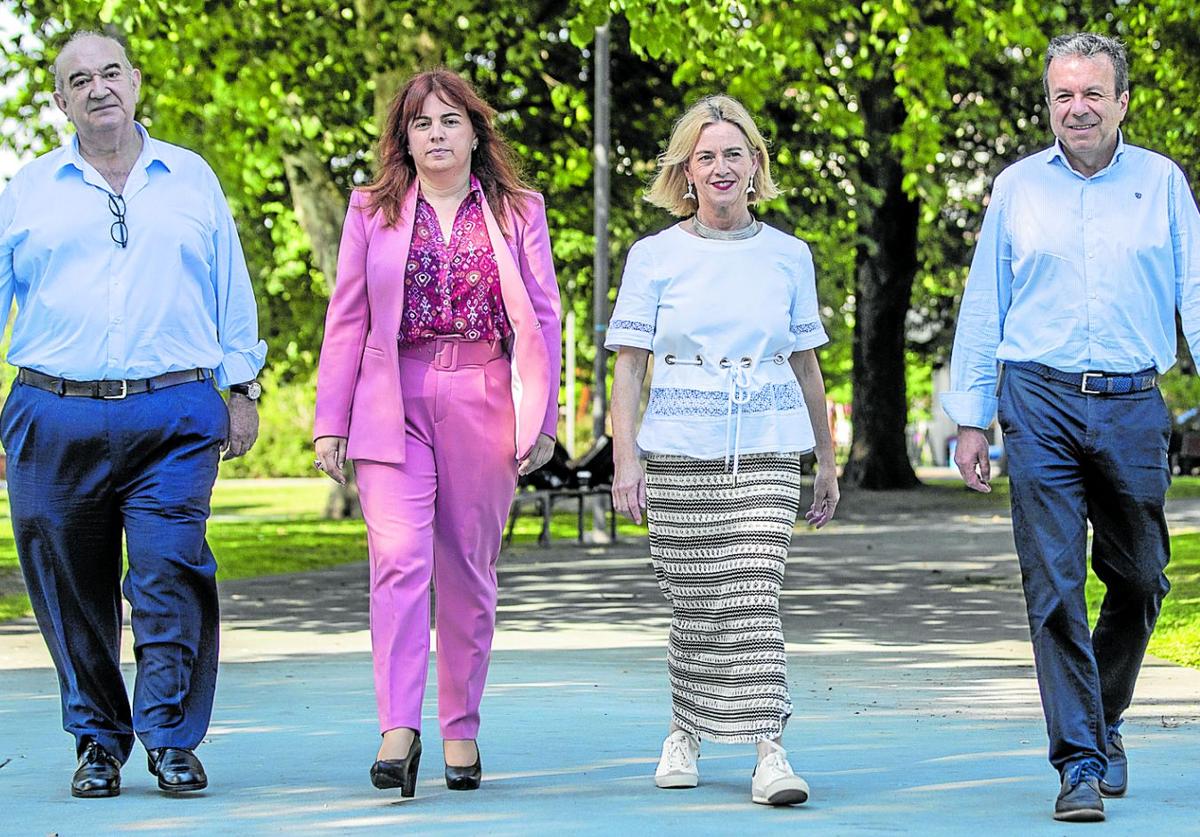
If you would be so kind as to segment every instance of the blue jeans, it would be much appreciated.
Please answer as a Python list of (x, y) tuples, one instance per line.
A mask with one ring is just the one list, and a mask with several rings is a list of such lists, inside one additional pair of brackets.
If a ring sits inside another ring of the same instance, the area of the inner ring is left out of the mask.
[[(1092, 396), (1030, 370), (1007, 367), (1001, 380), (999, 414), (1009, 460), (1014, 537), (1020, 562), (1040, 692), (1050, 740), (1049, 760), (1058, 769), (1086, 757), (1106, 766), (1106, 729), (1118, 723), (1129, 705), (1145, 651), (1169, 584), (1164, 573), (1169, 559), (1169, 537), (1163, 508), (1170, 479), (1167, 455), (1171, 419), (1158, 389), (1124, 395)], [(1087, 522), (1093, 527), (1092, 569), (1107, 588), (1095, 627), (1090, 633), (1084, 590), (1087, 573)]]
[[(207, 731), (216, 683), (218, 640), (217, 564), (205, 538), (211, 491), (217, 472), (220, 446), (228, 434), (228, 414), (222, 399), (209, 382), (199, 381), (110, 401), (59, 395), (15, 382), (0, 417), (0, 432), (8, 457), (8, 486), (16, 545), (34, 613), (59, 675), (64, 727), (81, 747), (92, 737), (123, 762), (129, 758), (135, 731), (145, 747), (196, 747)], [(122, 535), (129, 555), (123, 590), (130, 604), (137, 668), (132, 713), (120, 669)]]

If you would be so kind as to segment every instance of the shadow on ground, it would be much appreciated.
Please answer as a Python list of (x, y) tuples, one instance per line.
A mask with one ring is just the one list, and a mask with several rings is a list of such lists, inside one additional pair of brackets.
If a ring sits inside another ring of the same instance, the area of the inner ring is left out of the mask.
[[(793, 763), (813, 787), (813, 801), (799, 809), (770, 810), (748, 803), (752, 748), (704, 745), (701, 788), (688, 792), (659, 792), (650, 781), (670, 707), (663, 651), (670, 611), (655, 585), (644, 539), (611, 546), (513, 550), (502, 555), (499, 622), (480, 739), (486, 782), (477, 794), (450, 793), (442, 783), (433, 671), (424, 709), (424, 756), (417, 798), (408, 801), (371, 789), (366, 776), (378, 740), (367, 629), (365, 561), (306, 575), (229, 582), (223, 586), (223, 664), (214, 724), (202, 750), (213, 785), (196, 799), (167, 799), (156, 792), (135, 751), (120, 799), (80, 803), (66, 794), (72, 754), (59, 728), (55, 676), (29, 620), (0, 626), (0, 784), (6, 829), (18, 833), (394, 833), (398, 829), (424, 834), (789, 834), (808, 827), (822, 834), (1064, 834), (1048, 817), (1058, 783), (1045, 761), (1046, 747), (1009, 524), (1003, 503), (941, 490), (890, 495), (846, 493), (837, 522), (821, 532), (798, 532), (793, 542), (782, 604), (795, 710), (786, 735)], [(1195, 820), (1193, 767), (1200, 759), (1200, 673), (1152, 661), (1146, 668), (1125, 732), (1134, 776), (1129, 798), (1107, 803), (1119, 834), (1152, 828), (1166, 834), (1200, 833)], [(1171, 506), (1173, 517), (1200, 521), (1200, 503)]]

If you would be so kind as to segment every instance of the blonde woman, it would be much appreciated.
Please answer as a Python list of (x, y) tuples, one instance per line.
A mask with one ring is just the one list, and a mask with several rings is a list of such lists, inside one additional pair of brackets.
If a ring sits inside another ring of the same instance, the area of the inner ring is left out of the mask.
[[(805, 242), (756, 220), (748, 206), (780, 194), (771, 177), (767, 145), (744, 106), (728, 96), (713, 96), (696, 103), (676, 124), (646, 200), (685, 220), (636, 243), (629, 253), (606, 344), (617, 352), (612, 394), (615, 470), (613, 493), (615, 508), (638, 523), (646, 507), (652, 559), (659, 582), (673, 609), (668, 654), (673, 716), (654, 780), (663, 789), (697, 786), (700, 738), (720, 743), (755, 742), (759, 758), (752, 777), (752, 800), (760, 804), (787, 805), (807, 802), (810, 788), (791, 768), (781, 735), (792, 711), (778, 598), (800, 499), (800, 454), (815, 449), (819, 469), (807, 522), (820, 528), (833, 516), (839, 497), (832, 439), (825, 416), (825, 390), (814, 348), (827, 341), (818, 313), (813, 262)], [(651, 353), (656, 359), (648, 406), (635, 440), (639, 399)]]

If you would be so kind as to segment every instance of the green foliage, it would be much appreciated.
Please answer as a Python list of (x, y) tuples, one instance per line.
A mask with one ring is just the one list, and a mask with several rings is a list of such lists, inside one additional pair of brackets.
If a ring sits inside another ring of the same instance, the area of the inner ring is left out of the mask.
[(68, 28), (109, 24), (126, 34), (145, 77), (141, 113), (155, 135), (195, 148), (213, 164), (235, 209), (256, 287), (276, 385), (311, 381), (342, 213), (349, 188), (370, 177), (380, 115), (396, 85), (415, 68), (441, 62), (470, 77), (500, 112), (500, 121), (537, 188), (545, 192), (564, 303), (577, 314), (578, 373), (583, 386), (590, 382), (595, 328), (592, 318), (592, 73), (590, 49), (595, 26), (609, 20), (612, 32), (612, 205), (610, 231), (615, 278), (632, 241), (672, 222), (639, 199), (675, 117), (701, 94), (730, 91), (753, 109), (773, 147), (777, 177), (787, 194), (763, 209), (766, 219), (805, 238), (813, 248), (830, 344), (821, 353), (831, 395), (845, 402), (863, 379), (850, 360), (856, 320), (864, 294), (890, 292), (876, 266), (889, 255), (882, 242), (894, 225), (885, 208), (888, 166), (898, 166), (902, 198), (915, 202), (920, 218), (914, 242), (904, 243), (916, 272), (906, 324), (912, 404), (927, 411), (923, 366), (946, 359), (956, 306), (990, 180), (1005, 164), (1051, 141), (1041, 93), (1041, 53), (1050, 35), (1085, 27), (1120, 35), (1130, 44), (1133, 87), (1127, 137), (1174, 156), (1190, 174), (1200, 170), (1200, 124), (1191, 107), (1200, 78), (1200, 11), (1179, 1), (1013, 3), (977, 0), (803, 2), (675, 0), (545, 0), (539, 2), (259, 0), (15, 0), (10, 8), (34, 35), (1, 41), (0, 81), (13, 91), (0, 108), (6, 127), (0, 142), (19, 150), (44, 150), (57, 140), (40, 114), (50, 101), (49, 57)]
[(315, 397), (315, 375), (311, 371), (286, 383), (275, 369), (267, 369), (260, 377), (263, 387), (263, 395), (259, 402), (259, 436), (253, 448), (244, 456), (221, 463), (221, 475), (226, 478), (247, 477), (305, 477), (313, 474), (313, 461), (312, 432)]

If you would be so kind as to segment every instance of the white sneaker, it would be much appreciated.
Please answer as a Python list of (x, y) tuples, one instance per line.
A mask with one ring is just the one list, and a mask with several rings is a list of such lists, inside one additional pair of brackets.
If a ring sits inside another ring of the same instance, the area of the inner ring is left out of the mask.
[(661, 758), (655, 773), (655, 783), (657, 787), (670, 789), (693, 788), (698, 785), (699, 777), (698, 771), (699, 741), (682, 730), (675, 730), (664, 741)]
[(788, 761), (786, 750), (774, 742), (766, 741), (767, 745), (771, 748), (770, 752), (759, 760), (752, 777), (752, 800), (756, 803), (777, 806), (799, 804), (806, 802), (809, 796), (809, 788), (804, 779), (796, 775)]

